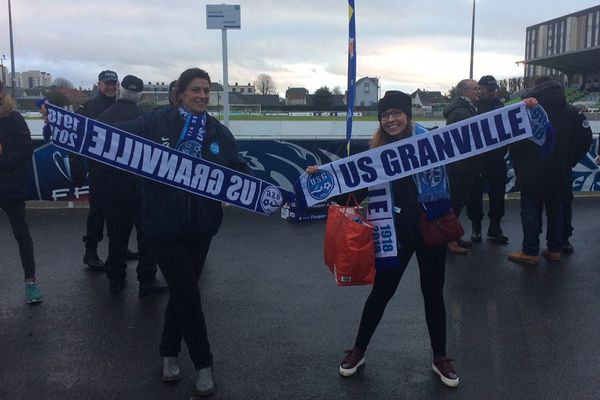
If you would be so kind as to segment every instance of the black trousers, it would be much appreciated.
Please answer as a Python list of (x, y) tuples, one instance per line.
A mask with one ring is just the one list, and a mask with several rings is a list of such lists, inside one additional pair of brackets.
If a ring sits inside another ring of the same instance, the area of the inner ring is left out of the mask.
[(570, 180), (568, 185), (564, 189), (561, 199), (562, 218), (563, 222), (563, 228), (561, 234), (561, 238), (564, 244), (572, 235), (574, 229), (572, 225), (572, 219), (573, 211), (572, 209), (573, 197), (572, 180)]
[(207, 329), (201, 303), (201, 296), (198, 281), (203, 268), (212, 238), (206, 238), (198, 242), (167, 241), (153, 238), (151, 241), (155, 257), (159, 267), (169, 287), (169, 297), (166, 309), (162, 337), (160, 345), (160, 355), (164, 357), (173, 357), (178, 355), (181, 349), (181, 340), (185, 341), (194, 366), (198, 370), (212, 365), (213, 359), (208, 338)]
[(151, 248), (146, 235), (142, 232), (141, 221), (141, 200), (139, 188), (136, 182), (109, 179), (108, 183), (106, 203), (106, 223), (109, 242), (109, 252), (106, 264), (107, 277), (111, 280), (123, 280), (126, 276), (126, 257), (129, 239), (132, 230), (135, 225), (137, 236), (138, 262), (136, 271), (138, 282), (143, 283), (151, 282), (156, 278), (157, 267), (151, 252)]
[(83, 239), (87, 251), (91, 251), (96, 252), (98, 244), (103, 238), (106, 215), (105, 210), (108, 186), (106, 174), (103, 170), (91, 169), (88, 176), (89, 192), (89, 209), (87, 218), (86, 233)]
[(477, 171), (471, 170), (458, 170), (448, 169), (448, 174), (452, 207), (457, 217), (459, 217), (463, 208), (467, 205), (475, 182), (477, 177)]
[(487, 182), (489, 202), (489, 209), (488, 216), (491, 221), (500, 221), (505, 213), (505, 190), (507, 175), (507, 169), (503, 153), (497, 154), (491, 154), (484, 159), (483, 168), (475, 176), (468, 201), (467, 208), (467, 214), (469, 219), (473, 222), (481, 222), (484, 216), (483, 205), (483, 193)]
[(365, 351), (383, 315), (387, 304), (394, 294), (405, 270), (413, 254), (416, 253), (420, 274), (420, 282), (425, 308), (425, 315), (434, 357), (446, 355), (446, 314), (443, 293), (445, 277), (446, 247), (430, 247), (420, 246), (415, 249), (399, 249), (399, 267), (394, 269), (377, 269), (374, 285), (364, 307), (355, 344), (355, 346)]
[(14, 236), (17, 241), (25, 280), (34, 279), (35, 277), (35, 266), (33, 242), (26, 220), (25, 209), (25, 200), (12, 200), (10, 201), (4, 201), (0, 202), (0, 207), (6, 212)]

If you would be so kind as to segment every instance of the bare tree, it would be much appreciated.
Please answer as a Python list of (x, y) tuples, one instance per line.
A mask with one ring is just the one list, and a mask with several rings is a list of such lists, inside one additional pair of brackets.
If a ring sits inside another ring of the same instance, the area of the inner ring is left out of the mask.
[(335, 86), (332, 91), (332, 94), (337, 95), (343, 94), (342, 93), (342, 91), (340, 86)]
[(67, 79), (62, 77), (58, 77), (56, 78), (55, 78), (52, 85), (56, 87), (57, 88), (66, 88), (71, 89), (74, 87), (72, 83)]
[(259, 74), (254, 83), (256, 88), (257, 92), (264, 95), (269, 94), (276, 94), (276, 87), (274, 82), (271, 76), (267, 74)]

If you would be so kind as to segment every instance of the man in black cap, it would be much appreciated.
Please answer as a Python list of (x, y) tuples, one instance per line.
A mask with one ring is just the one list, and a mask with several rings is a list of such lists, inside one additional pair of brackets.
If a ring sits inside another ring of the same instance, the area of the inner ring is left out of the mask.
[[(141, 201), (138, 176), (103, 165), (107, 188), (105, 208), (107, 229), (109, 241), (109, 253), (106, 263), (106, 272), (109, 279), (109, 289), (111, 293), (120, 293), (126, 285), (126, 271), (127, 249), (130, 234), (135, 225), (137, 234), (138, 256), (137, 276), (139, 283), (139, 297), (155, 293), (163, 292), (168, 288), (156, 279), (157, 269), (156, 263), (150, 255), (146, 237), (142, 232), (141, 221)], [(123, 78), (117, 101), (98, 117), (99, 121), (111, 125), (132, 120), (142, 115), (142, 110), (137, 106), (142, 97), (143, 82), (139, 77), (128, 75)]]
[[(488, 215), (490, 222), (487, 233), (487, 238), (495, 242), (506, 244), (508, 240), (501, 230), (500, 222), (505, 212), (505, 190), (507, 175), (507, 169), (505, 159), (508, 150), (506, 146), (485, 153), (480, 156), (481, 162), (479, 171), (477, 171), (467, 206), (467, 214), (472, 223), (472, 231), (471, 238), (473, 242), (481, 242), (482, 238), (481, 231), (482, 220), (484, 216), (482, 199), (485, 184), (487, 183), (489, 203), (489, 210)], [(481, 93), (480, 99), (475, 104), (479, 114), (482, 114), (503, 107), (503, 103), (496, 97), (498, 86), (496, 79), (490, 75), (484, 75), (478, 82)]]
[[(104, 262), (98, 257), (97, 246), (103, 237), (105, 218), (104, 202), (107, 188), (105, 182), (104, 169), (96, 162), (87, 159), (88, 171), (87, 179), (89, 187), (89, 210), (87, 220), (86, 234), (83, 238), (85, 245), (85, 253), (83, 261), (91, 270), (104, 271)], [(117, 74), (113, 71), (105, 70), (98, 75), (98, 95), (80, 106), (75, 112), (89, 118), (97, 119), (101, 113), (115, 103), (117, 91), (119, 86)], [(82, 158), (74, 155), (69, 156), (73, 181), (75, 185), (83, 185), (85, 181), (84, 162)]]

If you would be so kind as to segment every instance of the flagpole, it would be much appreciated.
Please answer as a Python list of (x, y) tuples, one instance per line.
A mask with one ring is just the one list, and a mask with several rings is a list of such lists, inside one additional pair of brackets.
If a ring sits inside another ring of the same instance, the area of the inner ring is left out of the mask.
[(16, 102), (15, 93), (16, 79), (15, 72), (14, 51), (13, 42), (12, 21), (11, 4), (10, 0), (8, 0), (9, 25), (10, 44), (11, 60), (11, 77), (12, 97)]
[(474, 39), (475, 19), (475, 6), (476, 0), (473, 0), (472, 22), (471, 43), (470, 64), (469, 80), (473, 78), (473, 69), (474, 49)]
[(356, 43), (355, 20), (355, 13), (354, 0), (348, 0), (349, 25), (348, 54), (348, 66), (347, 89), (347, 106), (346, 129), (346, 139), (347, 155), (350, 155), (350, 143), (352, 135), (352, 131), (353, 113), (355, 97), (356, 65)]

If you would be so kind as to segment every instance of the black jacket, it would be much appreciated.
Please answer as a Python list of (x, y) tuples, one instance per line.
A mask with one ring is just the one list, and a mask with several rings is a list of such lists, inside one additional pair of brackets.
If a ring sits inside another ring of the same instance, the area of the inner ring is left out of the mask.
[[(142, 179), (143, 231), (153, 238), (186, 241), (201, 241), (216, 234), (222, 221), (222, 203), (146, 179)], [(147, 112), (135, 120), (116, 125), (120, 128), (171, 148), (175, 148), (184, 123), (176, 107), (166, 107)], [(207, 116), (206, 134), (202, 154), (203, 159), (249, 174), (251, 170), (238, 154), (238, 146), (231, 132), (215, 118)]]
[[(443, 114), (446, 119), (446, 125), (461, 121), (477, 115), (477, 109), (462, 98), (460, 97), (455, 99), (444, 109)], [(449, 173), (457, 173), (469, 171), (479, 171), (482, 165), (482, 160), (480, 156), (475, 156), (451, 163), (446, 166)]]
[[(398, 243), (405, 247), (412, 248), (419, 246), (424, 245), (419, 226), (419, 214), (421, 207), (418, 201), (418, 192), (413, 177), (411, 176), (392, 181), (391, 184), (393, 192), (393, 205), (400, 210), (398, 213), (394, 212), (394, 221), (397, 239)], [(364, 188), (353, 192), (358, 205), (368, 196), (368, 188)], [(349, 203), (350, 193), (334, 196), (331, 200), (341, 205), (345, 205)], [(349, 205), (354, 206), (351, 200)]]
[(574, 108), (567, 105), (563, 87), (557, 81), (548, 81), (536, 86), (527, 93), (527, 97), (534, 97), (545, 110), (556, 133), (555, 143), (550, 153), (546, 155), (542, 154), (540, 146), (529, 140), (522, 140), (510, 145), (510, 155), (513, 162), (516, 176), (516, 184), (520, 192), (542, 194), (559, 192), (571, 183), (571, 167), (574, 159), (581, 154), (581, 144), (575, 144), (574, 138), (578, 137), (576, 130), (582, 126), (579, 114)]
[[(97, 120), (102, 113), (116, 102), (116, 96), (106, 96), (101, 93), (99, 93), (96, 97), (88, 101), (75, 110), (75, 113), (82, 115), (89, 118)], [(72, 179), (75, 185), (80, 186), (84, 184), (85, 180), (85, 172), (86, 168), (84, 163), (84, 159), (80, 156), (70, 153), (69, 156), (69, 160)], [(100, 163), (90, 160), (86, 160), (87, 166), (90, 173), (94, 173), (97, 169), (99, 172), (104, 171), (101, 167)]]
[(32, 143), (29, 129), (23, 117), (18, 112), (14, 111), (4, 118), (0, 118), (0, 144), (2, 147), (2, 151), (0, 155), (0, 201), (25, 200), (25, 186), (27, 171), (33, 152)]
[[(103, 112), (99, 116), (96, 120), (114, 126), (116, 123), (130, 121), (135, 119), (142, 115), (142, 111), (135, 102), (129, 100), (119, 99)], [(134, 175), (124, 171), (122, 171), (104, 164), (96, 163), (96, 168), (101, 169), (106, 173), (109, 180), (109, 184), (117, 184), (121, 183), (126, 184), (137, 184), (139, 178)]]

